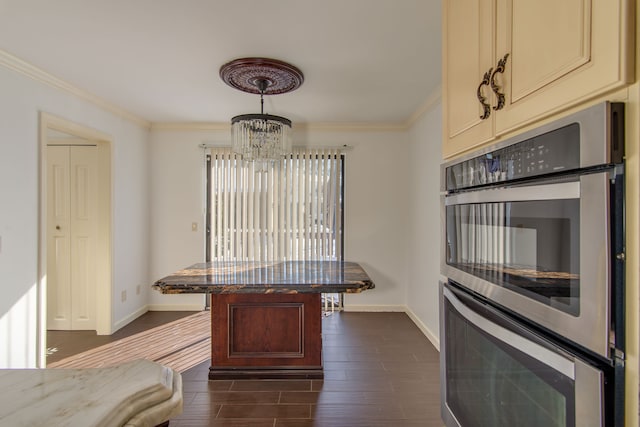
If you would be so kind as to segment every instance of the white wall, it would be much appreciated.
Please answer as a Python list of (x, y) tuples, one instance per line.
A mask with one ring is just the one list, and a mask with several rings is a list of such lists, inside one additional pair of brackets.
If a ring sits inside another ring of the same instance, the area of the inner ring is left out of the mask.
[[(113, 271), (114, 293), (113, 325), (118, 324), (146, 305), (147, 295), (135, 295), (135, 285), (148, 283), (149, 212), (147, 195), (148, 183), (147, 157), (148, 151), (148, 130), (108, 112), (74, 96), (0, 66), (0, 176), (0, 326), (0, 368), (36, 367), (38, 350), (37, 345), (39, 334), (37, 320), (39, 173), (39, 112), (46, 112), (100, 131), (111, 136), (114, 144), (112, 148), (113, 200), (113, 248), (114, 260)], [(129, 297), (126, 303), (120, 303), (121, 290), (126, 290)]]
[[(205, 256), (204, 216), (205, 212), (205, 168), (204, 151), (199, 145), (205, 142), (209, 143), (224, 142), (228, 139), (230, 131), (223, 132), (165, 131), (152, 130), (151, 135), (150, 167), (151, 199), (151, 224), (150, 278), (152, 282), (194, 263), (204, 262)], [(204, 306), (204, 297), (200, 295), (164, 295), (152, 289), (149, 300), (151, 310), (201, 310)], [(197, 231), (192, 231), (191, 224), (197, 222)]]
[[(305, 145), (314, 147), (351, 145), (352, 149), (346, 152), (345, 181), (345, 260), (360, 262), (376, 284), (376, 289), (355, 295), (346, 295), (345, 302), (347, 308), (358, 310), (404, 310), (407, 277), (406, 250), (408, 214), (407, 209), (409, 194), (407, 186), (408, 176), (407, 165), (408, 161), (406, 132), (339, 132), (302, 130), (294, 130), (294, 145)], [(151, 279), (156, 280), (174, 271), (204, 259), (204, 236), (202, 220), (204, 213), (204, 156), (199, 144), (229, 145), (230, 131), (183, 131), (153, 130), (151, 134), (151, 210), (152, 214), (151, 235)], [(159, 309), (182, 309), (202, 307), (203, 299), (198, 295), (162, 295), (154, 291), (151, 296), (149, 307)], [(198, 232), (191, 232), (191, 222), (199, 223)]]
[(409, 181), (408, 227), (411, 231), (407, 243), (407, 280), (407, 306), (413, 319), (438, 349), (439, 347), (439, 327), (438, 285), (440, 265), (440, 175), (442, 129), (441, 122), (441, 104), (438, 103), (424, 115), (409, 131)]

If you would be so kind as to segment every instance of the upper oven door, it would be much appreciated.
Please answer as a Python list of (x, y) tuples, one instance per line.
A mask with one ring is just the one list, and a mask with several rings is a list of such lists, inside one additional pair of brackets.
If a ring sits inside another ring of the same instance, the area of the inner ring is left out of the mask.
[(444, 259), (443, 271), (449, 278), (518, 314), (604, 357), (609, 359), (610, 311), (610, 277), (609, 172), (578, 176), (572, 181), (526, 186), (490, 189), (449, 195), (444, 198), (443, 215), (445, 222), (443, 229)]

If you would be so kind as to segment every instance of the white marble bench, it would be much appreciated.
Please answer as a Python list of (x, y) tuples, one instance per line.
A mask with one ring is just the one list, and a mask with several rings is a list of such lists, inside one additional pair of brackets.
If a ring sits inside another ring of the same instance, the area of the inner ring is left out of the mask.
[(0, 369), (0, 426), (18, 427), (23, 426), (76, 426), (80, 427), (145, 426), (167, 425), (168, 420), (182, 412), (182, 383), (180, 374), (172, 369), (148, 360), (141, 359), (114, 367), (87, 369)]

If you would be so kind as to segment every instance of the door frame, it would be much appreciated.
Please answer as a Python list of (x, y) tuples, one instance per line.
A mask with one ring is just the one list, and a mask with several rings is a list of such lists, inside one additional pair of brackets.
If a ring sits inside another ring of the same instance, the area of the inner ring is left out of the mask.
[(38, 290), (37, 302), (39, 335), (38, 342), (38, 367), (46, 368), (47, 296), (47, 148), (49, 140), (48, 134), (50, 130), (58, 131), (91, 141), (97, 145), (98, 169), (98, 214), (96, 264), (96, 330), (98, 335), (109, 335), (113, 332), (112, 313), (113, 296), (112, 207), (112, 188), (113, 184), (111, 163), (112, 155), (112, 138), (108, 135), (96, 130), (47, 113), (40, 112), (39, 153), (40, 166), (39, 193)]

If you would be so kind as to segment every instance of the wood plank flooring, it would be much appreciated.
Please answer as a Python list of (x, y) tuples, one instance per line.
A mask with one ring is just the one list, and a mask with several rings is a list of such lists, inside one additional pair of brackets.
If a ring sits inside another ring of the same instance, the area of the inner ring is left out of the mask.
[(144, 358), (183, 372), (211, 358), (211, 314), (207, 311), (199, 311), (174, 321), (159, 325), (103, 345), (67, 357), (61, 360), (47, 362), (47, 368), (96, 368), (113, 366)]
[(61, 360), (67, 357), (110, 343), (126, 338), (147, 330), (194, 314), (196, 312), (190, 311), (149, 311), (144, 314), (111, 335), (97, 335), (95, 331), (61, 331), (47, 330), (47, 365)]
[[(184, 405), (183, 414), (170, 421), (170, 427), (236, 426), (259, 427), (309, 427), (314, 426), (339, 427), (441, 427), (439, 387), (439, 356), (436, 350), (405, 313), (361, 313), (339, 312), (323, 318), (323, 352), (325, 380), (260, 380), (208, 381), (209, 360), (182, 373)], [(163, 323), (163, 316), (159, 311), (146, 314), (118, 332), (123, 336)], [(69, 351), (63, 337), (57, 336), (59, 351), (66, 355)], [(177, 319), (181, 314), (169, 312), (167, 322)]]

